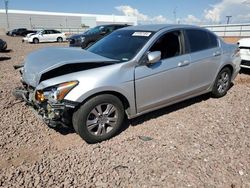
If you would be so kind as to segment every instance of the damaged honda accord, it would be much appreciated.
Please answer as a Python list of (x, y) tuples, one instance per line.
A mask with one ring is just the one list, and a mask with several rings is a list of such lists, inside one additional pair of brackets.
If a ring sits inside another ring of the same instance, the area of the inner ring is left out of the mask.
[(215, 97), (221, 97), (226, 94), (232, 82), (240, 70), (240, 61), (238, 46), (225, 43), (210, 31), (195, 26), (181, 25), (145, 25), (127, 27), (116, 31), (104, 38), (85, 50), (73, 48), (44, 48), (32, 53), (27, 56), (23, 65), (15, 66), (20, 69), (22, 86), (14, 90), (14, 95), (36, 109), (48, 125), (54, 127), (59, 125), (68, 126), (73, 126), (76, 132), (88, 143), (94, 143), (109, 139), (117, 134), (121, 129), (125, 116), (130, 119), (160, 108), (209, 92)]

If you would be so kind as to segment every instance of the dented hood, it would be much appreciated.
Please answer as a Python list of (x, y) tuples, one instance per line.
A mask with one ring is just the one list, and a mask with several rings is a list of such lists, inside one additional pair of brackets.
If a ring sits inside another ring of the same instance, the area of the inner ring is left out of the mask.
[(82, 49), (76, 48), (63, 47), (59, 48), (51, 47), (50, 48), (46, 48), (38, 50), (28, 55), (26, 59), (25, 60), (23, 72), (23, 81), (29, 85), (36, 87), (39, 83), (41, 76), (45, 73), (52, 70), (68, 64), (83, 64), (83, 66), (88, 64), (93, 63), (97, 64), (96, 68), (97, 66), (98, 68), (98, 62), (100, 65), (106, 62), (114, 62), (117, 60), (110, 59), (90, 52)]

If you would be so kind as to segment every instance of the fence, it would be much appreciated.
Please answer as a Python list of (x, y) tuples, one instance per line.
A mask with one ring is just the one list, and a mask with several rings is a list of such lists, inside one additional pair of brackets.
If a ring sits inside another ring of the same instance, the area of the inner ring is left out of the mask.
[(212, 31), (218, 35), (219, 36), (224, 38), (231, 37), (236, 37), (241, 38), (246, 37), (250, 37), (250, 23), (248, 24), (238, 24), (216, 25), (206, 25), (202, 26)]

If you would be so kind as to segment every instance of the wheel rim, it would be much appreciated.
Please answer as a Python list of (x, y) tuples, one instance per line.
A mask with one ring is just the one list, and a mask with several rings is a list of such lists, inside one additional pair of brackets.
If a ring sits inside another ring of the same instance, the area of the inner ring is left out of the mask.
[(223, 72), (220, 76), (218, 80), (217, 87), (218, 92), (220, 93), (224, 93), (227, 89), (229, 85), (230, 77), (228, 73), (227, 72)]
[(117, 109), (114, 105), (107, 103), (103, 104), (98, 105), (92, 109), (87, 118), (87, 122), (86, 123), (88, 131), (93, 135), (98, 136), (102, 136), (110, 132), (117, 124), (118, 117), (118, 113)]

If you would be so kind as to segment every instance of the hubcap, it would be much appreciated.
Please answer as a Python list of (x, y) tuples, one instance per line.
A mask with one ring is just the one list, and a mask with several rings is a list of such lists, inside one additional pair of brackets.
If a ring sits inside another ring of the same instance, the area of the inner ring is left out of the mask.
[(224, 93), (227, 89), (229, 85), (230, 81), (229, 83), (230, 79), (229, 81), (229, 74), (227, 72), (223, 72), (220, 76), (218, 80), (217, 87), (218, 92), (220, 93)]
[(118, 117), (118, 112), (115, 106), (111, 104), (105, 103), (107, 104), (102, 104), (98, 105), (89, 113), (86, 124), (89, 132), (94, 135), (104, 135), (108, 133), (116, 126)]

